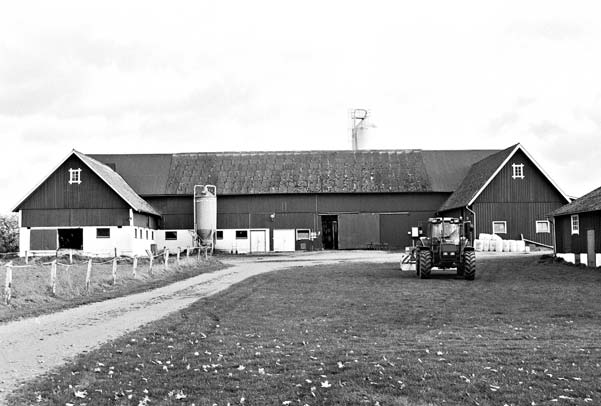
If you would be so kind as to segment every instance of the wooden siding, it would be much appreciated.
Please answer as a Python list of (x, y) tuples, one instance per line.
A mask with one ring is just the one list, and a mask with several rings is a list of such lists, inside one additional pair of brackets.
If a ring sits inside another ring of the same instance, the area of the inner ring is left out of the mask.
[(556, 252), (561, 253), (587, 253), (587, 230), (595, 230), (595, 253), (601, 253), (601, 211), (579, 213), (579, 234), (571, 234), (571, 215), (560, 216), (555, 218), (556, 246)]
[[(122, 199), (103, 181), (94, 173), (76, 156), (71, 156), (18, 207), (23, 210), (30, 209), (110, 209), (129, 208), (128, 204)], [(69, 184), (69, 168), (81, 168), (81, 184)]]
[[(483, 233), (492, 233), (492, 221), (507, 221), (507, 234), (500, 234), (505, 239), (520, 239), (522, 233), (525, 238), (552, 246), (553, 242), (551, 233), (536, 233), (536, 220), (546, 220), (549, 213), (567, 203), (563, 197), (522, 151), (517, 151), (475, 201), (472, 208), (476, 213), (476, 235)], [(512, 179), (513, 172), (512, 165), (514, 164), (523, 164), (524, 179)]]
[(57, 250), (58, 238), (57, 230), (31, 230), (30, 235), (30, 250)]
[(121, 208), (119, 209), (30, 209), (22, 210), (22, 227), (70, 227), (93, 226), (129, 226), (129, 209)]
[(134, 212), (134, 226), (148, 228), (153, 229), (157, 229), (158, 227), (158, 219), (153, 216), (147, 214), (137, 213)]

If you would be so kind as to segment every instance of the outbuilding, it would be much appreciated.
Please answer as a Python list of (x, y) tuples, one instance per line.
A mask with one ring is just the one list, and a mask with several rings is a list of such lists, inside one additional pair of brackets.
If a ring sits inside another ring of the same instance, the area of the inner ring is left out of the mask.
[(556, 256), (575, 264), (583, 264), (593, 267), (601, 266), (601, 187), (600, 187), (551, 213), (553, 220), (554, 230), (556, 242), (555, 247)]

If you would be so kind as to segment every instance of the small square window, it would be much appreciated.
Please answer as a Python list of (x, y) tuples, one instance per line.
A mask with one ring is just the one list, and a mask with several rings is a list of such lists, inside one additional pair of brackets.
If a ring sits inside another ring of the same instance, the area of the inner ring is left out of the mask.
[(69, 184), (81, 184), (81, 170), (80, 168), (76, 169), (70, 168), (69, 171)]
[(219, 240), (223, 240), (223, 230), (217, 230), (216, 233), (216, 239)]
[(152, 231), (151, 234), (151, 239), (154, 240), (154, 231)]
[(110, 238), (110, 228), (97, 228), (96, 231), (96, 238)]
[(571, 234), (579, 234), (579, 215), (576, 214), (571, 216)]
[(165, 234), (165, 239), (168, 240), (177, 240), (177, 231), (166, 231)]
[(493, 227), (493, 233), (496, 234), (506, 234), (507, 232), (507, 226), (506, 221), (493, 221), (492, 225)]
[(147, 229), (145, 232), (146, 241), (147, 239), (148, 241), (149, 234)]
[(247, 230), (236, 230), (235, 235), (236, 239), (246, 239), (248, 238), (248, 234)]
[(138, 237), (138, 232), (137, 228), (134, 228), (134, 238), (137, 239)]
[(523, 169), (524, 165), (522, 164), (512, 164), (512, 178), (515, 179), (523, 179), (524, 177), (524, 171)]
[(297, 229), (296, 232), (296, 240), (308, 240), (310, 237), (310, 230), (308, 229)]
[(536, 221), (536, 233), (550, 233), (550, 223), (548, 220), (545, 220), (541, 221)]

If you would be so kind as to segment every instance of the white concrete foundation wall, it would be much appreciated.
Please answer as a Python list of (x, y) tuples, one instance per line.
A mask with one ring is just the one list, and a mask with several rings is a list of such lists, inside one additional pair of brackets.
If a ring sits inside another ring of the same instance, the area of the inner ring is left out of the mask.
[(571, 263), (575, 263), (575, 255), (571, 253), (557, 253), (556, 256), (563, 259), (565, 261)]
[[(250, 229), (220, 229), (216, 231), (223, 231), (223, 238), (216, 241), (215, 249), (234, 253), (248, 253), (251, 251), (250, 240)], [(247, 239), (236, 239), (236, 231), (247, 231)], [(269, 232), (267, 229), (267, 241), (269, 241)]]
[[(158, 250), (161, 250), (166, 247), (169, 251), (173, 253), (177, 252), (178, 247), (179, 249), (180, 247), (183, 252), (186, 248), (195, 246), (194, 241), (194, 237), (193, 230), (187, 229), (181, 229), (177, 230), (155, 230), (155, 238)], [(173, 231), (177, 233), (177, 239), (173, 240), (166, 240), (165, 235), (167, 231)]]
[(19, 232), (19, 254), (20, 258), (25, 256), (25, 251), (30, 251), (29, 246), (30, 248), (30, 231), (28, 228), (24, 227), (20, 227)]

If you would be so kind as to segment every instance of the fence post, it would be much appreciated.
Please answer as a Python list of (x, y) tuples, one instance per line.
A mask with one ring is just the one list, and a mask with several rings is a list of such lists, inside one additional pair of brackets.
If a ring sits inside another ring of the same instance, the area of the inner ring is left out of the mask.
[(56, 289), (57, 269), (57, 261), (56, 258), (53, 262), (52, 260), (51, 269), (51, 273), (50, 277), (51, 281), (51, 290), (53, 295), (56, 295)]
[(204, 259), (206, 260), (208, 259), (207, 255), (208, 249), (208, 247), (205, 247), (204, 252)]
[(176, 263), (178, 267), (180, 264), (180, 258), (181, 248), (179, 247), (178, 246), (176, 258)]
[(113, 260), (112, 271), (113, 286), (114, 285), (116, 285), (117, 273), (117, 257), (115, 256)]
[(136, 255), (134, 255), (133, 260), (133, 269), (132, 274), (135, 279), (136, 275), (137, 263), (138, 259)]
[(197, 249), (198, 250), (197, 253), (197, 261), (200, 262), (201, 250), (199, 246)]
[(186, 250), (186, 261), (188, 264), (189, 260), (190, 252), (190, 247), (187, 247)]
[(149, 258), (149, 266), (148, 273), (151, 277), (152, 275), (152, 271), (153, 261), (154, 257), (151, 251), (149, 250), (147, 250), (147, 254)]
[(92, 259), (90, 258), (88, 262), (85, 284), (86, 288), (86, 292), (90, 292), (91, 277), (92, 267)]
[(69, 251), (69, 260), (70, 264), (73, 264), (73, 251), (71, 248)]
[(169, 255), (169, 251), (166, 247), (164, 253), (164, 266), (165, 270), (168, 270), (168, 263)]
[(25, 264), (28, 264), (29, 257), (29, 253), (26, 249), (25, 251)]
[(5, 305), (9, 305), (11, 300), (12, 278), (12, 261), (10, 261), (6, 266), (6, 270), (5, 285), (4, 289)]

